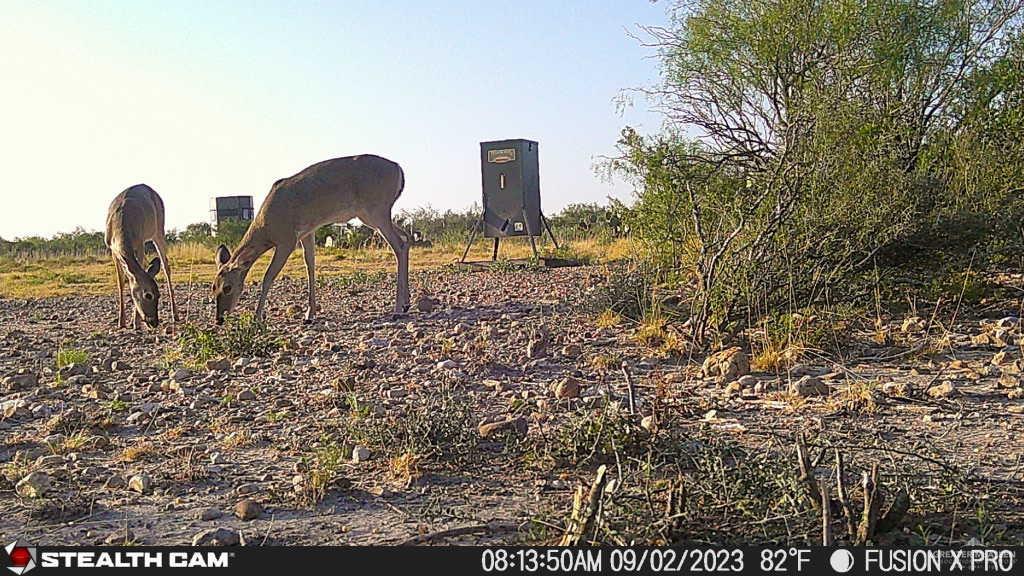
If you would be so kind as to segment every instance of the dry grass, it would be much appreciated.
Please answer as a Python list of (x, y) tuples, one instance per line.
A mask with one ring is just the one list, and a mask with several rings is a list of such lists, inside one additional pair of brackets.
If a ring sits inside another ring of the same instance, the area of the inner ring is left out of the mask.
[(422, 457), (412, 452), (406, 452), (402, 454), (394, 457), (389, 460), (389, 469), (393, 479), (398, 483), (404, 486), (409, 486), (419, 478), (422, 474), (420, 467), (423, 459)]
[(604, 310), (595, 320), (595, 326), (602, 329), (611, 328), (618, 326), (622, 323), (622, 316), (611, 310)]
[(123, 449), (121, 456), (121, 462), (135, 462), (143, 460), (152, 455), (156, 452), (156, 447), (154, 443), (147, 440), (142, 440), (134, 444)]
[(879, 408), (878, 401), (879, 397), (878, 384), (876, 381), (864, 380), (852, 382), (835, 394), (831, 400), (837, 405), (853, 412), (868, 414), (874, 414)]
[[(41, 258), (27, 261), (0, 258), (0, 298), (34, 298), (73, 295), (105, 295), (114, 293), (116, 283), (115, 272), (111, 261), (103, 253), (90, 256)], [(317, 273), (322, 277), (349, 275), (357, 271), (369, 272), (394, 270), (394, 256), (388, 248), (347, 249), (317, 248)], [(176, 283), (211, 283), (216, 273), (213, 250), (196, 242), (170, 245), (168, 256)], [(565, 249), (591, 262), (607, 262), (628, 256), (632, 251), (632, 243), (624, 238), (608, 244), (589, 239), (569, 242)], [(457, 262), (465, 245), (438, 245), (429, 247), (414, 247), (410, 254), (410, 269), (429, 269)], [(500, 259), (523, 259), (532, 256), (528, 240), (517, 238), (502, 241)], [(302, 278), (306, 275), (300, 250), (291, 255), (282, 273), (283, 276)], [(472, 246), (467, 260), (490, 260), (492, 245), (489, 240), (479, 240)], [(258, 283), (269, 264), (272, 253), (268, 252), (254, 264), (249, 281)], [(553, 246), (538, 246), (542, 254), (553, 253)]]

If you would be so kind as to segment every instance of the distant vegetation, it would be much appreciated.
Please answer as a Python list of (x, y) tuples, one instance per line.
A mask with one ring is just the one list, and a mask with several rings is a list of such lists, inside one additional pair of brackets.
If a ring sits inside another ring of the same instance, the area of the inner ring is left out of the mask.
[[(414, 241), (414, 245), (456, 246), (467, 241), (471, 230), (480, 219), (480, 207), (474, 206), (461, 211), (451, 210), (441, 211), (427, 207), (402, 212), (396, 215), (396, 221)], [(629, 232), (624, 223), (627, 207), (616, 201), (611, 201), (606, 207), (596, 203), (572, 204), (548, 219), (559, 240), (608, 239), (624, 236)], [(34, 236), (7, 241), (0, 238), (0, 257), (36, 258), (100, 256), (106, 252), (103, 232), (87, 232), (80, 228), (68, 233), (61, 233), (49, 238)], [(169, 244), (196, 244), (212, 248), (222, 243), (230, 247), (238, 245), (248, 227), (249, 221), (229, 219), (220, 224), (215, 232), (209, 223), (193, 223), (181, 230), (167, 230), (166, 237)], [(330, 235), (336, 248), (355, 249), (384, 246), (384, 241), (370, 228), (356, 223), (336, 226), (324, 226), (316, 234), (318, 245), (323, 246)]]

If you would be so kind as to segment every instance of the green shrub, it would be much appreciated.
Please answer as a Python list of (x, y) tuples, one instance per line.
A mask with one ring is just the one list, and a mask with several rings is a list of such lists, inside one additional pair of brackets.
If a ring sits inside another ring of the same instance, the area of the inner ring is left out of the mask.
[(251, 314), (242, 314), (228, 318), (222, 327), (205, 328), (190, 324), (183, 327), (177, 339), (177, 358), (189, 365), (202, 366), (209, 360), (221, 357), (235, 358), (242, 357), (259, 357), (266, 356), (278, 350), (281, 345), (280, 339), (273, 334), (264, 323), (259, 321)]
[(56, 366), (58, 370), (62, 369), (68, 366), (78, 364), (85, 364), (89, 359), (89, 355), (85, 350), (66, 348), (60, 348), (57, 353), (56, 358)]

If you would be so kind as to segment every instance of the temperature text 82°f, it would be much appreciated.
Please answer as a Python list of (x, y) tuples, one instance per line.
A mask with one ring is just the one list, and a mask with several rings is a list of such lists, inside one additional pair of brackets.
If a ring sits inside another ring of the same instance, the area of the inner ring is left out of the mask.
[(779, 573), (790, 572), (802, 572), (810, 561), (810, 550), (806, 549), (790, 548), (782, 549), (765, 549), (760, 552), (760, 567), (762, 571), (767, 572)]

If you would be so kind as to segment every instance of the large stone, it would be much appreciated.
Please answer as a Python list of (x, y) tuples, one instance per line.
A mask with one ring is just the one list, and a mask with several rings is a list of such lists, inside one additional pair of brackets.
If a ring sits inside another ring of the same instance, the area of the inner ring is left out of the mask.
[(137, 475), (133, 475), (128, 481), (127, 486), (129, 490), (142, 494), (146, 493), (150, 490), (152, 482), (149, 476), (145, 474), (139, 474)]
[(739, 347), (732, 347), (713, 354), (706, 358), (702, 366), (701, 372), (704, 377), (712, 377), (721, 383), (727, 383), (749, 373), (750, 369), (749, 359), (745, 352)]
[(4, 378), (2, 389), (5, 392), (11, 392), (28, 389), (38, 385), (38, 378), (36, 374), (32, 373), (26, 373), (7, 376), (9, 377)]
[(173, 371), (171, 375), (171, 379), (179, 382), (189, 380), (192, 376), (192, 371), (187, 368), (178, 368)]
[(528, 429), (528, 422), (522, 416), (517, 418), (510, 418), (503, 421), (481, 424), (478, 428), (479, 435), (483, 438), (488, 438), (509, 430), (513, 431), (519, 436), (526, 436)]
[(552, 389), (554, 396), (558, 399), (570, 399), (580, 397), (581, 382), (577, 379), (573, 377), (568, 377), (554, 385)]
[(236, 531), (221, 527), (200, 532), (193, 537), (192, 546), (235, 546), (240, 544), (240, 534)]
[(791, 384), (790, 388), (790, 392), (800, 397), (823, 396), (828, 395), (830, 391), (829, 386), (814, 376), (804, 376)]
[(926, 322), (921, 318), (916, 316), (905, 318), (902, 324), (901, 329), (904, 333), (913, 334), (924, 332), (927, 326)]
[(882, 385), (882, 392), (889, 396), (900, 397), (908, 397), (912, 394), (913, 389), (910, 383), (905, 381), (891, 381)]
[(957, 389), (955, 383), (947, 380), (941, 384), (928, 389), (928, 394), (934, 398), (946, 398), (957, 394)]
[(226, 358), (217, 358), (206, 361), (206, 366), (207, 370), (214, 371), (225, 371), (230, 370), (231, 366), (230, 360)]
[(235, 507), (235, 515), (241, 520), (246, 521), (258, 518), (263, 513), (263, 507), (258, 501), (246, 498), (238, 502)]
[(363, 446), (354, 446), (352, 453), (352, 462), (357, 463), (365, 462), (371, 458), (371, 451), (367, 447)]
[(561, 351), (562, 355), (566, 357), (575, 357), (579, 356), (582, 352), (582, 347), (578, 344), (574, 343), (571, 343), (564, 345)]
[(28, 498), (39, 498), (44, 496), (51, 486), (51, 480), (48, 474), (40, 471), (36, 471), (29, 474), (16, 483), (15, 489), (18, 495)]
[(529, 359), (535, 359), (540, 358), (546, 355), (548, 343), (546, 338), (540, 337), (542, 338), (535, 338), (530, 340), (527, 345), (526, 354)]
[(437, 308), (438, 301), (426, 294), (422, 294), (417, 299), (415, 303), (415, 307), (417, 311), (428, 314), (432, 312)]
[(4, 419), (9, 419), (27, 416), (31, 414), (29, 402), (24, 399), (13, 399), (0, 403), (0, 412)]

